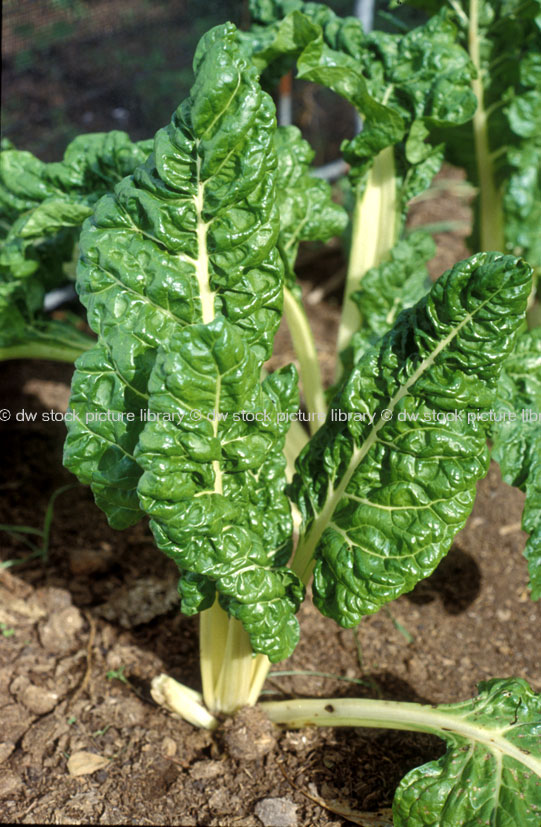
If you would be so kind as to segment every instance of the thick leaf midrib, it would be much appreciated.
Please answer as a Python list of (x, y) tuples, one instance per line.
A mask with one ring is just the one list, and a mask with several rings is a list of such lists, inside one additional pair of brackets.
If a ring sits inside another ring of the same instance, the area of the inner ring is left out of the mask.
[[(210, 286), (209, 257), (207, 243), (207, 224), (203, 219), (204, 197), (205, 184), (201, 179), (201, 158), (197, 154), (196, 169), (196, 177), (197, 195), (192, 198), (196, 212), (198, 253), (197, 258), (194, 263), (199, 292), (203, 324), (210, 324), (215, 319), (214, 300), (214, 294)], [(196, 146), (196, 153), (199, 145), (199, 141)]]

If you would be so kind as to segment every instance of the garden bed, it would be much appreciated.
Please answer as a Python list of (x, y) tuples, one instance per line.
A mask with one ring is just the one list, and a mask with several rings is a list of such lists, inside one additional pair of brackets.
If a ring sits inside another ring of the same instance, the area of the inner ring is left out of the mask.
[[(396, 784), (409, 769), (442, 753), (442, 742), (429, 736), (364, 730), (270, 731), (257, 716), (230, 722), (214, 734), (198, 730), (158, 708), (150, 697), (149, 682), (161, 670), (198, 689), (197, 620), (184, 617), (177, 610), (175, 565), (158, 552), (144, 523), (124, 532), (111, 531), (88, 490), (76, 484), (56, 499), (48, 558), (3, 570), (0, 585), (3, 732), (1, 797), (6, 818), (17, 822), (212, 825), (327, 825), (389, 823), (389, 816), (373, 822), (358, 813), (389, 808)], [(325, 621), (308, 602), (300, 610), (302, 641), (292, 657), (272, 671), (303, 669), (339, 676), (350, 680), (311, 676), (270, 676), (265, 698), (300, 696), (360, 696), (434, 703), (458, 701), (474, 695), (476, 682), (495, 676), (522, 676), (538, 691), (541, 686), (534, 634), (537, 609), (528, 599), (526, 563), (520, 558), (526, 536), (519, 530), (523, 494), (503, 484), (494, 465), (480, 486), (477, 503), (469, 522), (434, 575), (376, 616), (367, 617), (355, 633)], [(1, 365), (2, 385), (10, 410), (37, 413), (36, 422), (3, 422), (1, 432), (4, 467), (2, 523), (40, 528), (53, 490), (75, 481), (61, 466), (64, 423), (41, 422), (43, 412), (66, 409), (72, 367), (42, 362), (12, 362)], [(330, 351), (336, 310), (331, 302), (317, 311), (320, 352)], [(71, 776), (70, 756), (87, 751), (104, 759), (91, 774)], [(20, 559), (27, 552), (20, 541), (2, 532), (2, 559)], [(277, 359), (290, 359), (288, 336), (283, 331), (277, 341)]]

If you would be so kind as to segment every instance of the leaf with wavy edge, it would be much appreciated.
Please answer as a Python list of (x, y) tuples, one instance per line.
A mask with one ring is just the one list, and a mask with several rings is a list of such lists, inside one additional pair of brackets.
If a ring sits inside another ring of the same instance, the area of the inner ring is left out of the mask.
[(514, 351), (505, 363), (501, 381), (498, 387), (498, 411), (501, 419), (494, 424), (491, 434), (493, 442), (493, 458), (499, 463), (503, 479), (509, 484), (517, 487), (526, 492), (526, 498), (522, 520), (523, 529), (530, 534), (524, 552), (528, 564), (532, 600), (541, 599), (541, 421), (537, 418), (541, 410), (541, 327), (523, 334), (519, 337)]
[[(134, 483), (140, 471), (132, 456), (143, 424), (139, 419), (139, 409), (146, 406), (148, 380), (159, 347), (167, 348), (171, 337), (184, 327), (226, 316), (242, 333), (260, 365), (270, 354), (282, 307), (282, 264), (275, 247), (279, 226), (274, 190), (275, 155), (272, 144), (275, 127), (274, 103), (259, 87), (257, 72), (240, 53), (235, 26), (228, 24), (215, 28), (202, 39), (194, 58), (195, 81), (189, 98), (176, 110), (170, 125), (157, 133), (153, 153), (145, 165), (116, 187), (115, 194), (103, 197), (81, 235), (81, 258), (78, 274), (78, 288), (92, 327), (100, 336), (106, 381), (87, 360), (80, 362), (73, 381), (75, 407), (83, 414), (92, 403), (135, 415), (137, 421), (123, 430), (120, 444), (98, 423), (70, 426), (65, 452), (65, 464), (76, 473), (84, 461), (84, 479), (94, 486), (92, 465), (95, 469), (101, 502), (113, 527), (125, 527), (141, 517)], [(106, 490), (108, 477), (118, 502), (120, 497), (127, 506), (108, 510)], [(129, 466), (118, 480), (113, 467), (115, 455)]]
[[(208, 325), (192, 325), (173, 335), (167, 351), (158, 354), (149, 382), (149, 410), (160, 418), (144, 426), (135, 457), (144, 470), (138, 488), (142, 508), (151, 516), (151, 527), (159, 547), (176, 561), (182, 572), (190, 572), (213, 583), (224, 609), (243, 624), (249, 635), (254, 651), (266, 653), (272, 661), (280, 660), (292, 653), (299, 636), (295, 615), (304, 593), (298, 578), (284, 564), (289, 557), (292, 528), (289, 503), (285, 493), (285, 460), (283, 452), (288, 418), (277, 419), (283, 397), (286, 412), (296, 400), (296, 374), (292, 367), (260, 386), (257, 359), (241, 334), (229, 321), (219, 316)], [(183, 601), (183, 612), (202, 611), (214, 601), (210, 588), (199, 605)], [(244, 421), (251, 414), (262, 421)]]
[[(392, 331), (356, 365), (349, 379), (335, 400), (327, 420), (298, 459), (295, 493), (305, 523), (294, 567), (299, 573), (308, 572), (315, 553), (314, 592), (317, 608), (346, 627), (356, 625), (363, 615), (377, 611), (382, 604), (399, 596), (433, 571), (469, 515), (475, 496), (475, 483), (487, 470), (486, 427), (481, 421), (465, 422), (466, 413), (491, 407), (502, 362), (511, 349), (517, 327), (523, 318), (531, 282), (531, 268), (523, 261), (493, 253), (477, 255), (455, 266), (438, 280), (427, 297), (401, 315)], [(337, 420), (337, 410), (354, 416), (348, 423)], [(452, 414), (445, 423), (432, 420), (432, 410), (441, 417)]]

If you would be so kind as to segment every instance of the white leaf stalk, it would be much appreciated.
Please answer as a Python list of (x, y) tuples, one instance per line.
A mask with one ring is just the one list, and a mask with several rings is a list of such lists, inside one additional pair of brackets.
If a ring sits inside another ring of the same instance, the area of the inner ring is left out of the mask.
[(442, 708), (416, 703), (353, 698), (339, 699), (333, 698), (264, 702), (260, 705), (272, 722), (292, 728), (300, 728), (312, 725), (319, 726), (353, 726), (427, 732), (444, 738), (451, 733), (481, 744), (492, 752), (504, 755), (527, 767), (535, 774), (541, 776), (541, 761), (537, 756), (531, 755), (504, 737), (507, 727), (493, 728), (464, 716), (447, 712)]
[(468, 48), (471, 59), (476, 69), (476, 77), (472, 79), (472, 88), (477, 98), (478, 104), (473, 120), (473, 127), (477, 168), (479, 183), (479, 233), (481, 250), (490, 251), (503, 251), (505, 247), (502, 199), (502, 195), (496, 184), (495, 171), (489, 143), (488, 122), (490, 111), (486, 109), (484, 99), (483, 76), (480, 53), (479, 18), (479, 0), (470, 0), (468, 32)]
[(232, 714), (241, 707), (255, 705), (264, 683), (270, 667), (270, 662), (266, 656), (254, 654), (248, 635), (239, 621), (229, 617), (216, 601), (211, 608), (201, 613), (200, 622), (200, 663), (203, 691), (203, 699), (208, 710), (215, 714)]
[[(309, 426), (310, 434), (313, 435), (323, 423), (327, 408), (325, 398), (317, 352), (312, 331), (303, 306), (291, 292), (288, 288), (284, 288), (284, 310), (296, 355), (299, 361), (300, 375), (308, 413), (312, 415), (309, 419)], [(323, 414), (320, 419), (319, 414)]]
[[(351, 247), (345, 291), (344, 303), (338, 336), (337, 349), (339, 353), (347, 347), (351, 338), (360, 325), (359, 311), (350, 296), (359, 288), (363, 277), (368, 270), (379, 265), (385, 261), (397, 239), (398, 219), (398, 211), (393, 148), (387, 147), (376, 156), (368, 176), (363, 194), (356, 204), (354, 208)], [(341, 362), (337, 360), (337, 371), (341, 372)]]

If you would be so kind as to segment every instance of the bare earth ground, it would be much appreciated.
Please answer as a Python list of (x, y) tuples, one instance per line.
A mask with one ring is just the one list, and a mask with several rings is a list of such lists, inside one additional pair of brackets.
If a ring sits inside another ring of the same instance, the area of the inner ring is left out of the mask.
[[(391, 824), (388, 810), (396, 784), (410, 768), (441, 755), (441, 741), (424, 735), (362, 730), (275, 731), (256, 713), (239, 717), (211, 735), (174, 718), (154, 704), (149, 693), (150, 679), (161, 670), (198, 689), (197, 623), (177, 612), (175, 565), (156, 550), (144, 523), (120, 534), (110, 529), (87, 489), (76, 484), (56, 499), (48, 561), (35, 560), (0, 573), (0, 803), (3, 821), (22, 823), (152, 824), (291, 827)], [(539, 608), (529, 600), (520, 521), (522, 494), (502, 484), (496, 467), (491, 468), (468, 524), (434, 575), (385, 611), (363, 620), (356, 634), (320, 617), (307, 600), (301, 611), (302, 641), (291, 659), (272, 671), (309, 669), (357, 681), (311, 676), (272, 676), (266, 684), (267, 697), (349, 695), (435, 703), (457, 701), (473, 695), (477, 681), (512, 675), (526, 678), (535, 689), (541, 689), (537, 638)], [(51, 493), (74, 480), (61, 466), (64, 424), (40, 421), (43, 411), (65, 410), (72, 367), (41, 362), (13, 362), (0, 365), (4, 407), (38, 413), (36, 422), (19, 423), (13, 418), (0, 426), (3, 477), (0, 522), (41, 528)], [(331, 294), (312, 314), (326, 379), (330, 382), (337, 309)], [(307, 297), (321, 287), (319, 269), (335, 274), (343, 266), (339, 252), (331, 247), (315, 258), (307, 251), (302, 269)], [(2, 559), (21, 559), (28, 551), (14, 536), (1, 532)], [(286, 330), (279, 333), (276, 362), (292, 359)], [(441, 248), (433, 272), (440, 272), (457, 254)], [(77, 775), (73, 763), (78, 757), (85, 774)]]

